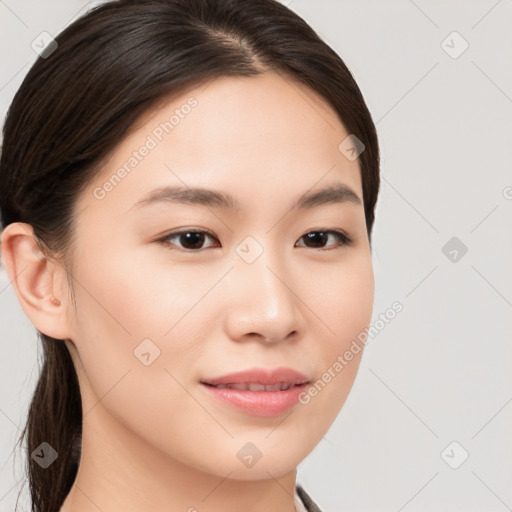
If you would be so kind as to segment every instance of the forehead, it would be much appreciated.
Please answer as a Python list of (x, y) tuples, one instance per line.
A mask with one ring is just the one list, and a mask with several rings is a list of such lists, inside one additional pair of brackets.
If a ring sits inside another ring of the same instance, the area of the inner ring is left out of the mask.
[[(144, 114), (117, 147), (82, 199), (89, 205), (106, 209), (115, 207), (119, 213), (126, 212), (146, 193), (158, 186), (169, 185), (214, 187), (223, 189), (238, 197), (240, 202), (255, 200), (259, 194), (271, 193), (276, 197), (290, 195), (294, 197), (323, 180), (332, 181), (336, 178), (348, 185), (362, 197), (359, 164), (346, 158), (339, 148), (340, 143), (349, 135), (333, 109), (311, 89), (284, 75), (270, 72), (250, 77), (221, 77), (160, 101), (158, 105)], [(93, 190), (99, 187), (107, 191), (104, 200), (95, 200)]]

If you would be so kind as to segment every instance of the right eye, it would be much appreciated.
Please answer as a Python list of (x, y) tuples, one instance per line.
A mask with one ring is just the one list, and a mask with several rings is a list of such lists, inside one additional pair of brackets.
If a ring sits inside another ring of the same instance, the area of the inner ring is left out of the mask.
[[(168, 248), (172, 250), (175, 248), (171, 246), (177, 246), (179, 251), (192, 252), (198, 252), (203, 249), (205, 249), (203, 246), (206, 238), (214, 239), (218, 241), (216, 237), (210, 232), (206, 230), (201, 230), (187, 229), (172, 233), (171, 233), (157, 240), (157, 242), (164, 244)], [(174, 243), (169, 240), (177, 240), (181, 245), (181, 247)], [(205, 248), (210, 248), (213, 246), (210, 246)]]

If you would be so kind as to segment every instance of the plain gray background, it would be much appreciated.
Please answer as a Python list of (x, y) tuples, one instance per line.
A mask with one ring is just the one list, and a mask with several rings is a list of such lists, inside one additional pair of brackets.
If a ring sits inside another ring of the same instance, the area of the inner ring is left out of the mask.
[[(512, 353), (512, 170), (512, 29), (512, 5), (510, 0), (435, 1), (431, 0), (296, 0), (283, 2), (300, 15), (338, 52), (356, 78), (377, 126), (382, 150), (382, 185), (373, 240), (376, 291), (373, 322), (398, 299), (404, 309), (369, 342), (350, 396), (335, 423), (311, 455), (299, 466), (298, 479), (325, 512), (358, 511), (504, 511), (512, 508), (512, 387), (511, 383)], [(0, 512), (13, 511), (17, 491), (24, 481), (22, 459), (12, 453), (37, 376), (37, 338), (33, 327), (24, 315), (4, 272), (0, 269)], [(74, 0), (0, 0), (0, 119), (4, 118), (8, 105), (36, 56), (30, 44), (43, 30), (55, 35), (80, 13), (97, 3)]]

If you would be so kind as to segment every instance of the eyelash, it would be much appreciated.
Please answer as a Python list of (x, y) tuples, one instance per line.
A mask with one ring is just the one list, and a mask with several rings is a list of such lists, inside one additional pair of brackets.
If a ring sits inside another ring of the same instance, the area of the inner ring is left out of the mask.
[[(332, 248), (318, 248), (318, 250), (325, 251), (333, 250), (352, 245), (353, 243), (353, 239), (343, 232), (338, 230), (326, 229), (319, 228), (310, 231), (300, 237), (299, 240), (308, 234), (313, 233), (322, 233), (327, 235), (331, 234), (336, 237), (340, 245)], [(216, 236), (210, 231), (202, 229), (187, 229), (171, 233), (155, 241), (162, 244), (171, 250), (175, 250), (170, 246), (176, 245), (167, 241), (171, 238), (174, 238), (187, 233), (198, 233), (207, 235), (213, 239), (217, 240)], [(182, 249), (178, 247), (177, 250), (183, 252), (188, 253), (201, 252), (210, 248), (196, 249)], [(301, 246), (307, 248), (307, 246)], [(314, 247), (309, 249), (315, 249)]]

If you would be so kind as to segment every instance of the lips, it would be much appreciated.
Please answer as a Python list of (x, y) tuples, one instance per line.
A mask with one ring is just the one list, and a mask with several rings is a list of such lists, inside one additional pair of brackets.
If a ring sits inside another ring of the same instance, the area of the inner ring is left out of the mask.
[(269, 417), (275, 417), (283, 414), (297, 404), (299, 396), (307, 387), (311, 381), (307, 376), (290, 368), (281, 367), (276, 369), (270, 369), (258, 368), (213, 378), (201, 380), (201, 386), (208, 396), (237, 410), (249, 416)]

